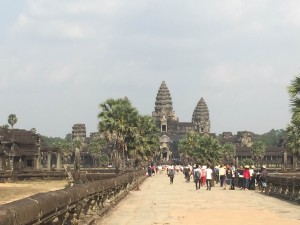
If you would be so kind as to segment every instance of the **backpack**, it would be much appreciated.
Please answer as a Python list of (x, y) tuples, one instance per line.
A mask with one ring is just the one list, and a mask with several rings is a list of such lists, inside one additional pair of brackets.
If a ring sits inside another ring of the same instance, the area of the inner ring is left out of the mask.
[(200, 172), (198, 168), (196, 171), (195, 169), (194, 177), (195, 175), (195, 179), (199, 179), (200, 177)]
[(169, 175), (168, 173), (169, 177), (175, 176), (174, 175), (174, 170), (172, 169), (170, 170), (169, 171)]

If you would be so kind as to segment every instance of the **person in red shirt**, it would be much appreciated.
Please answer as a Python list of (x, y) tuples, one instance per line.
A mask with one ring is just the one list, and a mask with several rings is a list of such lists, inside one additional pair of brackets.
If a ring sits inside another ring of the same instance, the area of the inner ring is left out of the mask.
[(245, 167), (244, 165), (243, 178), (244, 176), (243, 189), (245, 190), (249, 190), (250, 173), (249, 169), (251, 167), (247, 165), (246, 165)]

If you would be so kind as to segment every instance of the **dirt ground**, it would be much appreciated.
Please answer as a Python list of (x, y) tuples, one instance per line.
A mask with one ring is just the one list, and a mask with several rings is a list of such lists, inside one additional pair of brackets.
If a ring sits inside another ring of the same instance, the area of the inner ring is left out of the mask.
[(0, 204), (4, 204), (10, 202), (30, 196), (35, 194), (62, 189), (68, 184), (67, 180), (36, 180), (32, 181), (26, 181), (14, 182), (0, 183)]

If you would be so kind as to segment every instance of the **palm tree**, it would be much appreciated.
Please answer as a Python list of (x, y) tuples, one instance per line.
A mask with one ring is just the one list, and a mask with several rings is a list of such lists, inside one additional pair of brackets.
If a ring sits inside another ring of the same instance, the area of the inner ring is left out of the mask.
[(8, 122), (10, 125), (13, 130), (13, 126), (18, 122), (16, 121), (18, 120), (15, 114), (10, 114), (8, 118)]
[(298, 75), (291, 83), (289, 87), (288, 85), (288, 90), (290, 97), (292, 116), (291, 122), (288, 126), (287, 129), (287, 133), (286, 135), (287, 139), (286, 144), (287, 150), (291, 151), (293, 155), (293, 170), (296, 170), (297, 166), (298, 157), (300, 153), (300, 100), (300, 75)]
[(254, 162), (260, 161), (259, 162), (264, 158), (265, 154), (265, 146), (262, 141), (257, 141), (256, 143), (255, 141), (251, 147), (252, 158)]
[(299, 117), (300, 115), (300, 95), (299, 97), (300, 91), (300, 75), (298, 75), (291, 83), (288, 87), (288, 92), (290, 96), (291, 108), (292, 114), (292, 118)]
[(136, 128), (134, 126), (136, 122), (138, 115), (138, 111), (131, 105), (130, 101), (126, 98), (120, 98), (118, 99), (109, 99), (100, 105), (101, 112), (98, 115), (99, 121), (98, 128), (100, 133), (103, 133), (107, 143), (113, 143), (113, 150), (115, 150), (115, 161), (116, 171), (118, 174), (120, 165), (124, 161), (124, 153), (123, 156), (123, 161), (120, 161), (120, 157), (124, 151), (127, 147), (126, 138), (130, 137)]
[(288, 125), (287, 129), (286, 138), (286, 146), (287, 150), (291, 151), (293, 156), (293, 170), (296, 171), (298, 158), (300, 151), (300, 123), (297, 121), (296, 121), (298, 117), (295, 117), (292, 121), (292, 123)]
[(158, 148), (159, 148), (159, 131), (154, 122), (151, 116), (138, 116), (137, 122), (132, 137), (128, 138), (129, 148), (129, 155), (135, 159), (135, 166), (137, 167), (140, 163), (141, 162), (149, 161), (153, 161)]

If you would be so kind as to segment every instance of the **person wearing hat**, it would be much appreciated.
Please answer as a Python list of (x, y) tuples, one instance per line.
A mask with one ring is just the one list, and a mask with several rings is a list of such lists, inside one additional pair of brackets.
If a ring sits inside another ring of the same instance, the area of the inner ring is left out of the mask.
[(249, 169), (251, 167), (248, 165), (247, 164), (244, 168), (243, 175), (244, 180), (243, 187), (244, 190), (249, 190), (250, 173)]
[(261, 169), (261, 174), (260, 172), (259, 180), (261, 188), (261, 191), (264, 192), (265, 192), (266, 186), (267, 188), (266, 178), (268, 174), (267, 169), (266, 171), (266, 166), (263, 165)]

